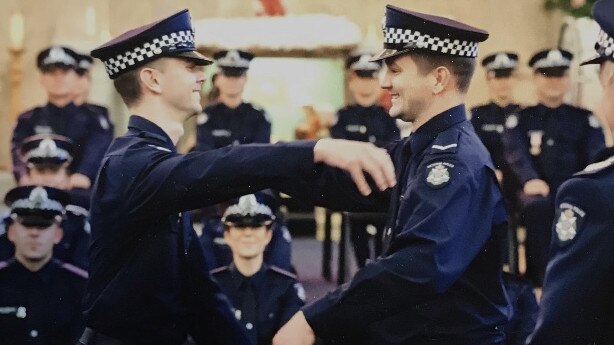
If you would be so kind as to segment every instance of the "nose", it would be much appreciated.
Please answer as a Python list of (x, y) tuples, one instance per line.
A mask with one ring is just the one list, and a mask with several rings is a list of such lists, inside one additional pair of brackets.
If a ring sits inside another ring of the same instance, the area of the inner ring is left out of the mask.
[(387, 66), (384, 66), (384, 70), (380, 73), (379, 78), (379, 84), (382, 89), (387, 89), (387, 90), (391, 89), (392, 85), (391, 84), (391, 74)]

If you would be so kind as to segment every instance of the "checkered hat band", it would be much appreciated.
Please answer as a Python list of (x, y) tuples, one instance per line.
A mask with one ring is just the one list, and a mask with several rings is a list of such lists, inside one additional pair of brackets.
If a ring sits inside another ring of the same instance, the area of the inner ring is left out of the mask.
[(596, 45), (597, 50), (602, 54), (609, 57), (614, 57), (614, 37), (609, 36), (605, 31), (601, 30), (599, 34), (598, 39)]
[(458, 39), (441, 38), (406, 29), (387, 27), (384, 30), (384, 39), (386, 44), (391, 46), (395, 45), (397, 50), (412, 48), (428, 49), (434, 51), (451, 55), (466, 57), (476, 57), (478, 54), (478, 42), (458, 40)]
[(140, 62), (148, 60), (155, 56), (163, 53), (163, 48), (180, 44), (191, 47), (194, 47), (194, 37), (193, 33), (190, 29), (189, 31), (180, 31), (164, 35), (162, 37), (156, 38), (122, 54), (119, 54), (104, 61), (105, 68), (108, 74), (112, 77), (120, 73), (134, 65)]

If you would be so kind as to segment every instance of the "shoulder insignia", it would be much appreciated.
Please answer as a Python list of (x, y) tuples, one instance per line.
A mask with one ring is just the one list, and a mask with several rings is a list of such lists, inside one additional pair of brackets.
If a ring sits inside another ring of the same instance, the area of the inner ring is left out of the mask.
[(162, 151), (171, 153), (172, 151), (170, 149), (159, 146), (154, 145), (150, 144), (148, 144), (148, 146), (156, 149)]
[(263, 111), (262, 112), (263, 116), (266, 122), (270, 123), (272, 122), (268, 113), (269, 112)]
[(197, 116), (196, 121), (197, 125), (202, 125), (208, 122), (209, 118), (208, 114), (204, 112)]
[(68, 205), (67, 205), (65, 209), (66, 211), (78, 216), (88, 217), (89, 215), (89, 211), (86, 209), (82, 207), (77, 205), (70, 204)]
[(283, 225), (281, 229), (282, 233), (282, 236), (286, 242), (290, 243), (292, 240), (291, 235), (287, 227), (287, 226)]
[(211, 275), (227, 271), (229, 271), (229, 267), (227, 266), (223, 266), (210, 270), (210, 273)]
[(227, 243), (223, 237), (215, 237), (214, 239), (213, 237), (213, 242), (218, 245), (227, 245)]
[(446, 146), (436, 145), (432, 145), (432, 148), (436, 150), (443, 151), (445, 151), (452, 148), (455, 148), (459, 145), (455, 143), (454, 144), (444, 145)]
[(557, 222), (555, 226), (555, 230), (558, 238), (558, 243), (562, 246), (567, 244), (575, 238), (582, 225), (582, 222), (586, 214), (582, 209), (568, 203), (561, 203), (557, 212)]
[(106, 130), (110, 129), (110, 125), (108, 121), (104, 116), (100, 115), (99, 118), (99, 123), (102, 128), (102, 129)]
[(590, 114), (588, 118), (588, 122), (591, 128), (601, 128), (601, 125), (599, 120), (594, 114)]
[(426, 184), (435, 189), (441, 188), (448, 184), (451, 178), (450, 169), (454, 167), (454, 164), (449, 163), (445, 162), (437, 162), (429, 164), (427, 167), (428, 172), (426, 179)]
[(84, 222), (83, 227), (83, 231), (89, 235), (91, 235), (91, 227), (90, 222), (86, 219)]
[(9, 263), (6, 261), (0, 261), (0, 270), (5, 268), (9, 266)]
[(61, 266), (62, 268), (79, 276), (83, 278), (88, 278), (88, 272), (78, 267), (68, 263), (62, 263)]
[(509, 129), (513, 129), (513, 128), (517, 127), (519, 121), (518, 120), (518, 115), (516, 114), (511, 114), (507, 116), (505, 123), (505, 127)]
[(270, 270), (285, 276), (293, 279), (297, 279), (297, 276), (294, 274), (290, 272), (276, 266), (272, 265), (268, 267), (270, 268)]
[(293, 284), (293, 288), (294, 288), (298, 296), (304, 303), (306, 299), (306, 294), (305, 290), (303, 286), (300, 282), (297, 282)]

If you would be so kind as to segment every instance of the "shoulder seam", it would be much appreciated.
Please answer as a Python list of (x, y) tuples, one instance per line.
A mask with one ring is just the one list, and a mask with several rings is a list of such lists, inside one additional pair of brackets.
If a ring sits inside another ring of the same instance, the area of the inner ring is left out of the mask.
[(296, 280), (297, 278), (298, 277), (294, 274), (290, 272), (276, 266), (272, 265), (269, 266), (269, 267), (272, 271), (294, 279)]
[(83, 278), (88, 278), (88, 272), (78, 267), (68, 263), (62, 263), (61, 266), (62, 268)]

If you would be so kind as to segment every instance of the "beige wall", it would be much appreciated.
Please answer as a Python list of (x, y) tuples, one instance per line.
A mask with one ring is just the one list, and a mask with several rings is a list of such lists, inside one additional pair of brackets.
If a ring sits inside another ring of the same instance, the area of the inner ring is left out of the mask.
[[(161, 0), (139, 1), (111, 0), (1, 0), (0, 8), (0, 104), (8, 105), (8, 18), (13, 11), (20, 10), (25, 16), (26, 25), (24, 61), (23, 110), (42, 103), (46, 100), (38, 84), (38, 76), (34, 61), (37, 53), (52, 43), (67, 44), (86, 52), (110, 36), (115, 36), (129, 29), (161, 17), (183, 8), (190, 8), (193, 18), (252, 16), (251, 0), (193, 0), (173, 1)], [(560, 13), (544, 13), (541, 0), (407, 0), (389, 2), (399, 6), (449, 16), (487, 30), (491, 33), (490, 39), (480, 46), (481, 55), (501, 49), (514, 50), (520, 52), (522, 67), (520, 72), (521, 80), (518, 90), (518, 99), (525, 104), (533, 102), (530, 74), (525, 63), (533, 52), (544, 47), (555, 46), (562, 19)], [(285, 0), (288, 12), (293, 14), (316, 13), (328, 13), (347, 16), (359, 25), (365, 34), (369, 25), (375, 25), (379, 29), (387, 0)], [(125, 128), (125, 109), (115, 97), (110, 83), (99, 64), (94, 76), (93, 101), (109, 105), (114, 111), (114, 117), (121, 133)], [(7, 120), (8, 107), (3, 105), (0, 109), (0, 160), (6, 161), (10, 134), (10, 125)], [(483, 72), (479, 70), (474, 80), (467, 104), (473, 105), (486, 100)], [(89, 35), (86, 29), (86, 9), (92, 5), (96, 12), (95, 35)]]

